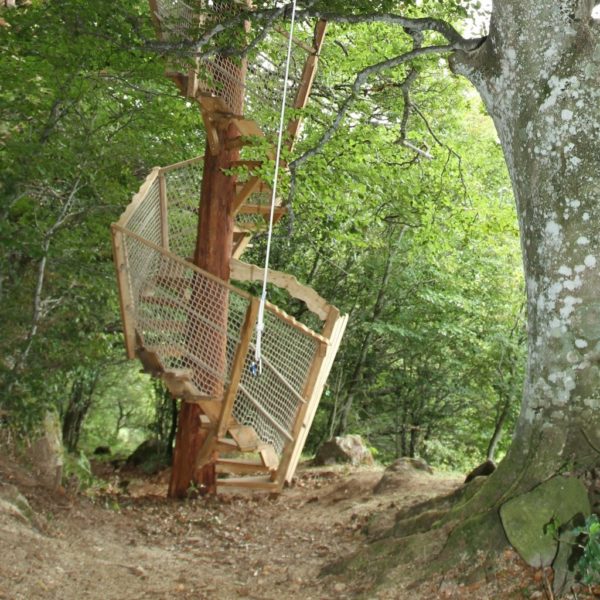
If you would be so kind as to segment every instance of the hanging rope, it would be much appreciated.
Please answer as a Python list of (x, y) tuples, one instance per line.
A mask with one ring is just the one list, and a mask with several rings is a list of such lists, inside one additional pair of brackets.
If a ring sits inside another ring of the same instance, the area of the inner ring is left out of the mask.
[(285, 123), (285, 112), (287, 103), (288, 83), (291, 62), (293, 42), (293, 38), (296, 15), (296, 0), (292, 0), (292, 10), (290, 26), (290, 31), (285, 69), (283, 92), (275, 162), (275, 169), (272, 190), (270, 213), (262, 291), (258, 313), (256, 329), (255, 360), (253, 367), (255, 374), (262, 374), (262, 336), (265, 327), (264, 318), (264, 314), (267, 297), (267, 287), (269, 266), (274, 219), (280, 163)]

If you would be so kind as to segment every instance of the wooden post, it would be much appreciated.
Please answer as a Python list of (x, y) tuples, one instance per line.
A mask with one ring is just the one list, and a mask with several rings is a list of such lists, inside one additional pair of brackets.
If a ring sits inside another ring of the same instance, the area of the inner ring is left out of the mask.
[(259, 300), (253, 297), (247, 310), (241, 333), (241, 338), (237, 347), (230, 375), (230, 382), (224, 398), (218, 431), (218, 436), (223, 437), (226, 433), (231, 416), (235, 399), (251, 340), (258, 314), (259, 306)]
[(159, 175), (159, 190), (160, 212), (161, 236), (161, 242), (162, 246), (165, 250), (169, 250), (169, 237), (168, 214), (168, 204), (166, 178), (165, 175), (162, 171)]
[(304, 388), (303, 395), (307, 402), (299, 409), (292, 433), (294, 441), (286, 446), (279, 468), (277, 478), (279, 486), (283, 487), (285, 481), (291, 481), (307, 437), (311, 425), (317, 410), (321, 395), (343, 335), (347, 321), (347, 316), (341, 317), (337, 308), (331, 307), (322, 331), (322, 335), (331, 341), (324, 354), (317, 352), (312, 365)]
[(123, 325), (126, 350), (128, 359), (133, 360), (136, 356), (135, 351), (136, 347), (135, 332), (135, 328), (131, 318), (130, 312), (133, 308), (133, 299), (131, 295), (131, 290), (128, 279), (126, 258), (123, 233), (112, 227), (113, 257), (118, 280), (120, 307)]

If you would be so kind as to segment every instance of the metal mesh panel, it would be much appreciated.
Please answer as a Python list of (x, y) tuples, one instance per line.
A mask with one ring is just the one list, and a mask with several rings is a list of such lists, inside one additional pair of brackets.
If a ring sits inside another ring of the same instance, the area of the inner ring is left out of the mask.
[(148, 191), (144, 199), (131, 216), (126, 224), (127, 229), (149, 241), (158, 245), (162, 244), (161, 234), (159, 181), (156, 178)]
[[(231, 377), (231, 371), (250, 301), (246, 294), (204, 273), (172, 252), (161, 248), (160, 186), (158, 177), (149, 186), (143, 198), (138, 198), (135, 209), (126, 222), (121, 222), (128, 290), (131, 299), (130, 316), (146, 350), (156, 353), (165, 369), (177, 369), (193, 383), (195, 394), (221, 399)], [(263, 372), (257, 375), (254, 366), (254, 337), (246, 357), (233, 407), (233, 416), (240, 424), (253, 427), (261, 441), (271, 444), (280, 454), (291, 439), (299, 409), (303, 403), (307, 379), (320, 343), (309, 330), (304, 329), (275, 307), (268, 305), (265, 315), (265, 330), (263, 336)], [(197, 220), (196, 207), (202, 173), (201, 163), (192, 161), (164, 171), (167, 191), (170, 248), (178, 254), (190, 255), (193, 250)], [(263, 219), (259, 214), (241, 215), (244, 222)]]
[(274, 313), (267, 311), (265, 315), (265, 329), (262, 340), (263, 369), (261, 374), (257, 374), (253, 367), (254, 355), (254, 344), (246, 360), (240, 387), (234, 403), (234, 416), (241, 424), (253, 426), (260, 439), (273, 445), (279, 453), (290, 438), (297, 414), (301, 404), (307, 377), (318, 347), (317, 341)]
[[(271, 32), (246, 58), (218, 56), (201, 59), (198, 65), (199, 92), (221, 98), (232, 113), (258, 119), (265, 131), (275, 132), (278, 124), (279, 109), (284, 85), (285, 65), (287, 54), (289, 25), (285, 25), (280, 32)], [(192, 42), (198, 39), (200, 30), (206, 32), (217, 23), (233, 16), (248, 5), (243, 2), (227, 0), (202, 3), (188, 4), (180, 0), (157, 0), (158, 15), (163, 39), (169, 42)], [(288, 84), (288, 107), (292, 108), (308, 53), (306, 49), (312, 47), (314, 30), (308, 23), (297, 23), (293, 37), (298, 43), (293, 43)], [(182, 66), (182, 71), (186, 72), (190, 65)], [(252, 40), (252, 32), (247, 38)]]
[(125, 245), (134, 306), (133, 315), (138, 333), (142, 336), (145, 348), (156, 353), (165, 367), (169, 369), (185, 369), (200, 395), (219, 396), (223, 391), (223, 384), (228, 380), (233, 358), (249, 301), (223, 284), (205, 275), (182, 262), (146, 245), (141, 240), (125, 235)]
[(202, 160), (195, 163), (165, 173), (168, 209), (169, 248), (173, 253), (183, 258), (189, 258), (194, 255), (198, 224), (198, 211), (203, 170)]

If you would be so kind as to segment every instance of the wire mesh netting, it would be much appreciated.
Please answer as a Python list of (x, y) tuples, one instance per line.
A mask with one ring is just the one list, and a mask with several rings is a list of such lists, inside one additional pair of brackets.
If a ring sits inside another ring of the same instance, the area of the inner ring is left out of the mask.
[[(313, 45), (314, 29), (309, 23), (297, 23), (294, 31), (288, 82), (284, 82), (290, 25), (285, 24), (264, 33), (259, 26), (254, 30), (248, 30), (235, 16), (248, 7), (246, 2), (227, 0), (203, 1), (191, 0), (187, 3), (180, 0), (156, 0), (156, 15), (161, 25), (162, 40), (174, 43), (174, 50), (188, 49), (189, 58), (196, 60), (200, 92), (221, 98), (233, 113), (246, 116), (257, 121), (267, 133), (276, 131), (278, 125), (279, 113), (284, 84), (288, 87), (288, 108), (293, 108), (305, 64)], [(216, 54), (199, 58), (199, 53), (205, 52), (204, 48), (197, 48), (197, 43), (220, 23), (235, 41), (230, 55)]]
[[(192, 254), (196, 232), (199, 185), (202, 174), (201, 161), (189, 161), (176, 168), (168, 168), (147, 182), (144, 197), (135, 199), (135, 210), (119, 223), (123, 243), (128, 290), (127, 294), (131, 301), (129, 312), (137, 334), (145, 350), (155, 353), (166, 370), (175, 370), (194, 385), (193, 394), (221, 399), (230, 382), (232, 368), (251, 300), (249, 295), (205, 273), (183, 258)], [(305, 401), (307, 379), (321, 343), (317, 336), (274, 307), (268, 306), (265, 316), (262, 373), (257, 373), (254, 357), (254, 322), (251, 342), (244, 364), (233, 407), (233, 415), (239, 424), (253, 427), (262, 442), (271, 444), (280, 454), (292, 438), (300, 407)], [(164, 174), (168, 212), (161, 215), (161, 178)], [(162, 237), (164, 229), (168, 229), (170, 251), (164, 247)]]

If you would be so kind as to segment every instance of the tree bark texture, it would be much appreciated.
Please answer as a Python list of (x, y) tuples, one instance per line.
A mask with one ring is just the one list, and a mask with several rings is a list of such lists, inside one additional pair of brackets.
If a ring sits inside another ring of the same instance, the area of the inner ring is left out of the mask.
[(502, 0), (494, 3), (490, 36), (476, 52), (455, 54), (452, 69), (470, 79), (480, 93), (494, 122), (504, 151), (514, 191), (520, 228), (528, 311), (528, 360), (521, 412), (511, 450), (500, 467), (519, 472), (522, 485), (530, 487), (559, 471), (598, 464), (600, 444), (600, 75), (599, 22), (591, 19), (594, 1), (584, 0), (540, 1), (536, 0)]
[[(226, 141), (238, 135), (234, 126), (230, 125), (228, 129), (218, 130), (220, 152), (213, 156), (207, 143), (205, 157), (201, 196), (197, 242), (194, 259), (194, 263), (204, 270), (228, 282), (230, 273), (230, 260), (233, 244), (233, 205), (236, 193), (236, 178), (225, 173), (239, 157), (239, 150), (226, 150)], [(183, 402), (179, 414), (172, 473), (169, 488), (169, 497), (184, 498), (192, 482), (203, 493), (214, 493), (216, 489), (215, 456), (203, 467), (197, 468), (197, 457), (209, 434), (209, 430), (201, 428), (202, 409), (196, 404)], [(227, 330), (228, 299), (224, 295), (219, 306), (215, 307), (215, 298), (196, 297), (199, 314), (204, 311), (204, 303), (211, 303), (210, 310), (214, 317), (215, 310), (219, 310), (222, 329)], [(226, 337), (191, 318), (190, 327), (203, 327), (207, 329), (204, 339), (210, 339), (212, 347), (221, 349), (222, 366), (224, 370), (226, 359)], [(205, 374), (197, 373), (197, 378), (205, 380), (208, 393), (217, 397), (222, 396), (222, 385)]]

